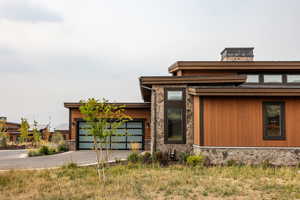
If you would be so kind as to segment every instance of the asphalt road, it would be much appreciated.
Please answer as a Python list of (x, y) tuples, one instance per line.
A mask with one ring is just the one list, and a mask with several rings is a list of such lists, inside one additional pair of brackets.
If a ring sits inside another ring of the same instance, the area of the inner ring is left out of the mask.
[[(89, 150), (81, 151), (72, 151), (58, 154), (54, 155), (43, 156), (33, 157), (24, 157), (26, 154), (26, 150), (0, 150), (0, 170), (21, 169), (30, 169), (49, 168), (58, 167), (67, 164), (71, 162), (76, 163), (79, 165), (86, 165), (91, 164), (96, 162), (96, 155), (94, 151), (87, 151)], [(114, 150), (110, 152), (109, 160), (112, 160), (126, 158), (130, 151), (120, 151)]]

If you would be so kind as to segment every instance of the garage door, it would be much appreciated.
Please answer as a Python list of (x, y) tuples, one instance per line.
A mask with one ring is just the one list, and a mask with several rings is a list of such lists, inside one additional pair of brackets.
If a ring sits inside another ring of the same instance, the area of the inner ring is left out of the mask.
[[(132, 149), (133, 144), (139, 148), (140, 150), (143, 149), (144, 123), (142, 120), (133, 120), (135, 121), (126, 122), (123, 126), (118, 128), (116, 135), (110, 136), (109, 139), (109, 143), (105, 147), (114, 150), (127, 150)], [(88, 135), (88, 126), (86, 122), (82, 121), (83, 122), (78, 122), (78, 136), (77, 149), (84, 150), (93, 149), (93, 137)]]

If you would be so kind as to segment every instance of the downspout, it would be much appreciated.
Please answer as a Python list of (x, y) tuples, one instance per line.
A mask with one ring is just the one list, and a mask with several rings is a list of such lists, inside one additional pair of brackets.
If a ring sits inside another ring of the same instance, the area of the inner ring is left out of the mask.
[(156, 151), (156, 130), (157, 132), (156, 128), (157, 130), (156, 126), (157, 128), (156, 121), (157, 121), (156, 118), (157, 113), (156, 110), (157, 112), (156, 96), (156, 91), (152, 88), (145, 86), (142, 85), (141, 87), (151, 91), (152, 93), (153, 91), (154, 103), (153, 101), (154, 107), (154, 127), (153, 138), (154, 136), (153, 140), (153, 144), (152, 144), (153, 146), (151, 148), (151, 154), (153, 155)]

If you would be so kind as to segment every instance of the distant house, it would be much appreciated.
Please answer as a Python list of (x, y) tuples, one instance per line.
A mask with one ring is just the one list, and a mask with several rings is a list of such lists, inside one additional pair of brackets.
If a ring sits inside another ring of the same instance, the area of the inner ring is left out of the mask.
[[(247, 159), (258, 159), (262, 157), (272, 159), (276, 157), (278, 162), (299, 162), (300, 158), (298, 154), (300, 145), (300, 124), (296, 122), (300, 121), (300, 61), (254, 61), (253, 48), (225, 48), (221, 53), (221, 61), (179, 61), (170, 66), (168, 70), (171, 76), (144, 76), (139, 78), (141, 92), (144, 103), (115, 103), (119, 105), (125, 105), (127, 114), (131, 115), (133, 121), (127, 122), (119, 132), (130, 132), (134, 134), (121, 137), (115, 136), (110, 137), (109, 149), (130, 149), (131, 143), (140, 143), (140, 150), (165, 151), (193, 151), (197, 153), (201, 152), (210, 156), (215, 163), (217, 159), (222, 161), (235, 158), (234, 156)], [(86, 135), (85, 123), (79, 109), (81, 103), (65, 103), (64, 106), (69, 109), (70, 137), (76, 149), (91, 149), (93, 145), (92, 138)]]
[(59, 125), (54, 128), (54, 132), (56, 133), (58, 132), (62, 134), (64, 138), (64, 140), (68, 140), (70, 139), (69, 134), (70, 136), (69, 128), (68, 124), (61, 124)]
[(15, 142), (17, 142), (19, 140), (20, 130), (19, 132), (20, 127), (20, 123), (8, 122), (6, 117), (0, 117), (0, 120), (4, 121), (5, 123), (6, 132), (7, 132), (9, 136), (9, 140)]

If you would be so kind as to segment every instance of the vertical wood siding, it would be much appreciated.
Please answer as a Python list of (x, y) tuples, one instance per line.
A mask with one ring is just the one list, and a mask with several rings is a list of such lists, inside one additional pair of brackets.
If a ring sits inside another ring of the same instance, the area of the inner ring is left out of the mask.
[[(207, 146), (264, 146), (268, 147), (275, 146), (282, 146), (295, 147), (300, 146), (300, 98), (283, 98), (277, 97), (273, 98), (229, 97), (205, 97), (204, 106), (204, 145)], [(286, 140), (263, 140), (263, 123), (262, 102), (265, 101), (284, 101), (286, 110), (285, 114), (286, 134)]]

